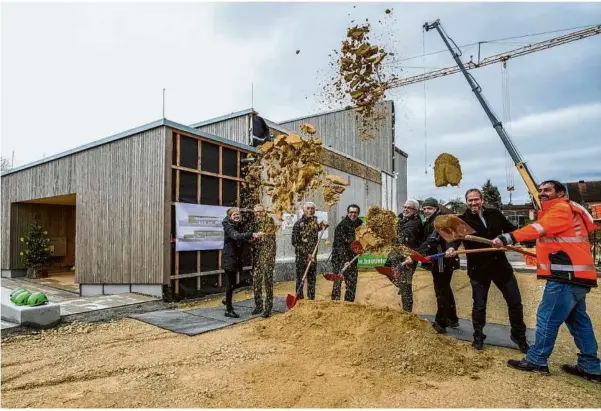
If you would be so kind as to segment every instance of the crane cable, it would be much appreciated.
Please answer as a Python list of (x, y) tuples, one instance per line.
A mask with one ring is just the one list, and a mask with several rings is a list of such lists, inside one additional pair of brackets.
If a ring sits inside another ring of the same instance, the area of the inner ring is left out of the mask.
[[(509, 80), (509, 76), (507, 68), (507, 62), (505, 61), (502, 65), (502, 83), (501, 88), (502, 86), (503, 119), (503, 123), (508, 131), (510, 131), (512, 127), (511, 120), (510, 89)], [(507, 190), (512, 192), (515, 187), (514, 174), (514, 168), (515, 166), (507, 151), (501, 142), (503, 149), (505, 160), (505, 170)]]
[[(424, 111), (424, 169), (426, 175), (428, 173), (427, 150), (427, 110), (426, 87), (426, 83), (424, 80), (423, 85), (423, 89)], [(423, 49), (422, 57), (422, 61), (423, 73), (426, 74), (425, 62), (425, 58), (426, 54), (425, 49), (425, 30), (426, 29), (422, 28), (422, 51)]]

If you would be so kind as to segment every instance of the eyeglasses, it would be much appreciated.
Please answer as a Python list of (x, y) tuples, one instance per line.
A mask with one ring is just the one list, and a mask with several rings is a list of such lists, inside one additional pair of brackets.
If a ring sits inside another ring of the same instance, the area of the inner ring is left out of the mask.
[(356, 211), (348, 211), (348, 214), (358, 214), (358, 212)]
[(415, 208), (407, 206), (403, 206), (404, 209), (417, 210)]

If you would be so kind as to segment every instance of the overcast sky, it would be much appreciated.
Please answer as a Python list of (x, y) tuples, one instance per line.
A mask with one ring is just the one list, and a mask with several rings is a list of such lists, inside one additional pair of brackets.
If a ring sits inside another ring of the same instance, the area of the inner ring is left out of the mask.
[[(159, 119), (162, 115), (162, 87), (166, 88), (166, 118), (187, 124), (251, 107), (251, 82), (254, 86), (254, 107), (263, 116), (277, 122), (322, 111), (315, 96), (327, 71), (331, 49), (338, 48), (350, 20), (369, 18), (372, 23), (385, 17), (384, 9), (393, 7), (394, 24), (374, 27), (376, 34), (391, 36), (397, 42), (388, 44), (400, 59), (421, 56), (399, 63), (405, 67), (401, 74), (411, 75), (455, 64), (447, 51), (422, 58), (424, 38), (426, 54), (445, 47), (436, 31), (422, 35), (423, 22), (440, 18), (447, 32), (460, 45), (489, 40), (601, 23), (601, 3), (540, 3), (261, 3), (7, 4), (1, 4), (2, 156), (10, 158), (15, 151), (15, 167)], [(508, 61), (508, 93), (502, 93), (502, 67), (498, 64), (471, 71), (496, 114), (503, 120), (503, 100), (509, 101), (511, 122), (505, 125), (536, 178), (569, 181), (601, 178), (601, 35)], [(505, 150), (462, 75), (458, 74), (425, 82), (412, 85), (394, 90), (387, 97), (395, 101), (397, 117), (396, 144), (409, 154), (408, 173), (409, 197), (422, 198), (429, 196), (446, 199), (460, 195), (469, 187), (482, 185), (488, 177), (500, 188), (504, 201), (508, 201), (507, 171), (515, 184), (513, 203), (526, 201), (526, 188), (512, 165), (507, 167)], [(450, 152), (460, 159), (465, 176), (459, 188), (435, 188), (430, 166), (440, 152)], [(482, 45), (482, 57), (558, 35), (563, 32)], [(477, 55), (477, 45), (463, 51), (465, 56)], [(428, 108), (424, 125), (424, 100)]]

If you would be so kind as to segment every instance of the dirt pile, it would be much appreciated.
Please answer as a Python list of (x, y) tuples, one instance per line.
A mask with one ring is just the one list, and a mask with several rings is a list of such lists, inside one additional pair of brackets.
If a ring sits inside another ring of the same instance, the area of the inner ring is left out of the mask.
[(262, 338), (288, 342), (300, 346), (309, 351), (318, 350), (322, 355), (337, 358), (343, 365), (383, 368), (402, 374), (449, 376), (472, 374), (490, 367), (492, 363), (491, 357), (453, 339), (437, 334), (426, 320), (419, 319), (416, 315), (387, 308), (379, 308), (358, 304), (301, 300), (294, 309), (285, 315), (276, 317), (273, 321), (254, 325), (254, 331)]
[(436, 158), (434, 168), (435, 184), (437, 187), (441, 187), (449, 185), (454, 186), (458, 186), (462, 178), (462, 173), (459, 161), (455, 156), (447, 153), (442, 153)]

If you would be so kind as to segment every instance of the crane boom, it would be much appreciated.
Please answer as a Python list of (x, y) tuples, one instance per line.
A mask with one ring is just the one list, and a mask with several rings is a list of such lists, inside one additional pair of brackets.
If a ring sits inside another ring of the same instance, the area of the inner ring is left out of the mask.
[[(539, 42), (488, 57), (476, 63), (472, 61), (463, 64), (466, 70), (478, 68), (497, 63), (504, 62), (512, 58), (518, 57), (539, 51), (551, 48), (578, 40), (596, 35), (601, 34), (601, 24), (591, 27)], [(397, 79), (390, 82), (390, 88), (400, 87), (460, 72), (462, 70), (457, 66), (451, 66), (426, 73), (414, 76)]]
[[(481, 92), (481, 88), (471, 74), (467, 72), (466, 68), (460, 59), (461, 52), (456, 44), (443, 31), (439, 19), (432, 23), (425, 23), (423, 27), (427, 31), (436, 29), (452, 55), (458, 67), (458, 70), (462, 72), (479, 102), (484, 110), (511, 157), (526, 185), (534, 204), (537, 209), (541, 209), (540, 201), (538, 195), (538, 187), (533, 177), (519, 153), (517, 149), (504, 129), (502, 124), (496, 117), (485, 100)], [(453, 42), (456, 50), (454, 50), (449, 41)]]

